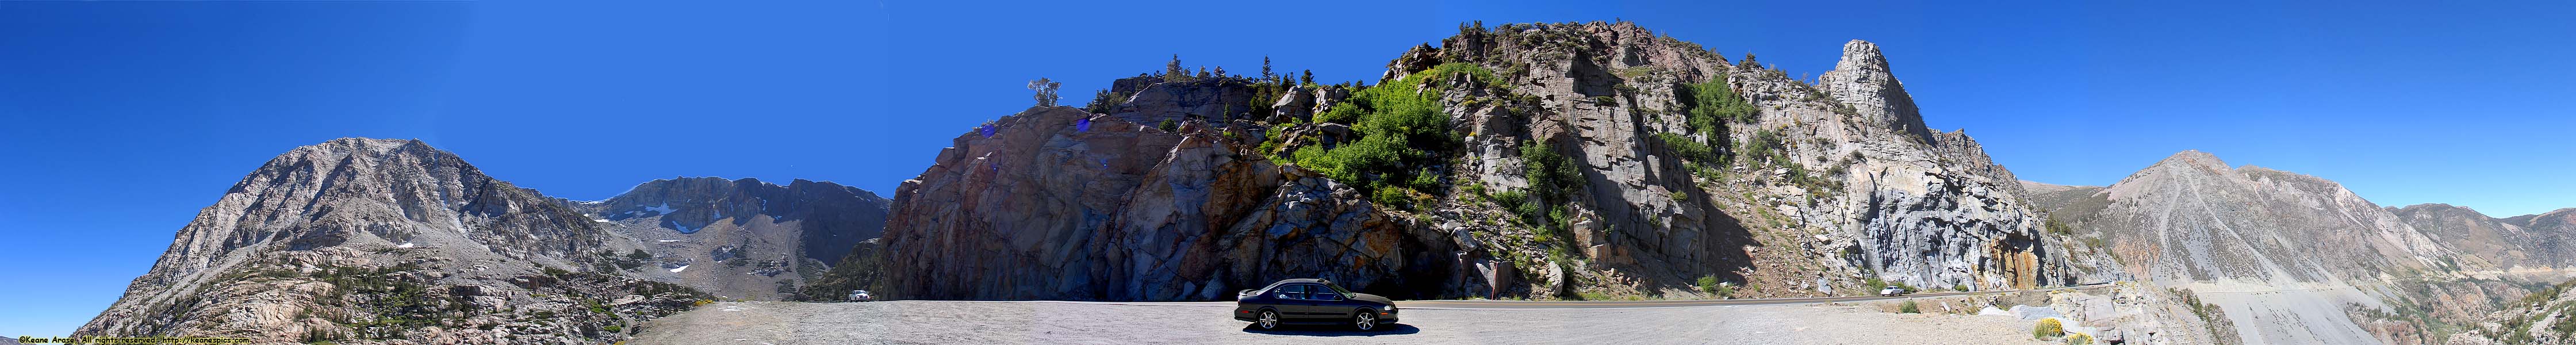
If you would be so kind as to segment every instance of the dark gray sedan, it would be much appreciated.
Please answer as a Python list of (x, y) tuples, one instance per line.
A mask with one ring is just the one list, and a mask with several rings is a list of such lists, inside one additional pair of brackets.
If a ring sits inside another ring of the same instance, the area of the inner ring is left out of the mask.
[(1236, 320), (1254, 322), (1254, 326), (1265, 331), (1275, 329), (1285, 324), (1343, 324), (1365, 331), (1378, 329), (1382, 324), (1392, 324), (1398, 321), (1398, 310), (1391, 300), (1380, 296), (1350, 292), (1321, 279), (1287, 279), (1260, 289), (1242, 290), (1238, 296), (1238, 307), (1234, 314)]

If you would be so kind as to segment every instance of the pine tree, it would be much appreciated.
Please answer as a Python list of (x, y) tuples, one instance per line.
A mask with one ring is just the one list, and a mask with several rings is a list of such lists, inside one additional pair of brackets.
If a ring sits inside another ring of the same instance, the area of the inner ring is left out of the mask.
[(1054, 107), (1060, 99), (1058, 95), (1058, 90), (1060, 87), (1060, 82), (1056, 82), (1046, 78), (1030, 81), (1027, 87), (1035, 92), (1034, 96), (1038, 106), (1045, 107)]
[(1206, 66), (1200, 66), (1198, 71), (1197, 77), (1202, 78), (1207, 78), (1211, 76)]
[(1272, 64), (1270, 59), (1266, 54), (1263, 58), (1261, 73), (1262, 80), (1275, 80), (1272, 68)]
[(1171, 59), (1167, 64), (1163, 77), (1166, 82), (1173, 82), (1186, 81), (1188, 77), (1187, 71), (1182, 68), (1181, 62), (1177, 54), (1173, 54)]
[(1311, 70), (1304, 70), (1300, 79), (1300, 84), (1313, 84), (1314, 82), (1313, 76)]

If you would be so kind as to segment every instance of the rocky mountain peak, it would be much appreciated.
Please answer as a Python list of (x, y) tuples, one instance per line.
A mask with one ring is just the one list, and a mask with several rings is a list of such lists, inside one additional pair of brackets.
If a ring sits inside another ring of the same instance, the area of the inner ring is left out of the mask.
[[(442, 317), (460, 327), (515, 323), (514, 327), (545, 330), (548, 336), (510, 338), (516, 343), (596, 343), (621, 339), (623, 335), (584, 332), (616, 319), (657, 317), (702, 296), (687, 289), (633, 279), (604, 268), (610, 255), (634, 250), (632, 243), (553, 199), (493, 178), (454, 155), (417, 140), (347, 138), (291, 149), (251, 172), (176, 234), (169, 248), (150, 270), (133, 281), (124, 296), (75, 334), (101, 336), (177, 335), (246, 337), (262, 343), (357, 338), (425, 339), (431, 343), (500, 343), (502, 334), (448, 331), (433, 327), (363, 327)], [(618, 303), (619, 315), (530, 319), (530, 314), (567, 312), (575, 296), (622, 296), (645, 295)], [(410, 308), (370, 307), (399, 303)]]
[(2152, 166), (2173, 166), (2203, 168), (2219, 171), (2234, 170), (2231, 166), (2213, 154), (2196, 150), (2185, 150), (2169, 156)]
[(1849, 106), (1867, 123), (1914, 135), (1928, 142), (1934, 141), (1933, 132), (1926, 127), (1915, 104), (1900, 82), (1894, 77), (1886, 59), (1875, 44), (1860, 40), (1854, 40), (1846, 43), (1843, 54), (1835, 69), (1824, 73), (1819, 79), (1821, 88), (1836, 101)]
[(1843, 49), (1843, 53), (1835, 69), (1840, 70), (1858, 70), (1891, 71), (1888, 62), (1877, 46), (1871, 42), (1856, 39), (1847, 42)]
[(2471, 208), (2452, 205), (2444, 203), (2424, 203), (2426, 204), (2407, 205), (2394, 210), (2402, 215), (2411, 213), (2434, 212), (2448, 213), (2461, 212), (2465, 212), (2473, 214), (2480, 214)]

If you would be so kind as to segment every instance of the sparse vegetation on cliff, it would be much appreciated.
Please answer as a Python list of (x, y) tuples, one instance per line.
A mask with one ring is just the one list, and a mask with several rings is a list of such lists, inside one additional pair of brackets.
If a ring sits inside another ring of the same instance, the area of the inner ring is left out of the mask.
[(1440, 159), (1438, 152), (1448, 150), (1456, 142), (1448, 129), (1449, 118), (1438, 98), (1439, 91), (1461, 85), (1446, 85), (1454, 75), (1464, 73), (1475, 82), (1495, 81), (1491, 71), (1471, 64), (1450, 63), (1410, 75), (1401, 79), (1354, 92), (1345, 106), (1338, 106), (1315, 117), (1316, 121), (1349, 124), (1359, 138), (1352, 142), (1328, 149), (1317, 146), (1300, 147), (1290, 158), (1296, 165), (1317, 171), (1329, 178), (1361, 185), (1374, 202), (1401, 208), (1410, 205), (1411, 194), (1435, 191), (1442, 172), (1424, 168)]

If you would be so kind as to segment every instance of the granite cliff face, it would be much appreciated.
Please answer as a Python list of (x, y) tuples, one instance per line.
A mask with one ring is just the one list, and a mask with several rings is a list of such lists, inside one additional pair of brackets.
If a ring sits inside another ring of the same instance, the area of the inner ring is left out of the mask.
[(1406, 281), (1404, 275), (1444, 271), (1445, 258), (1420, 255), (1446, 243), (1409, 242), (1403, 220), (1390, 218), (1356, 197), (1350, 187), (1243, 154), (1248, 147), (1200, 121), (1171, 132), (1069, 107), (1037, 108), (995, 121), (993, 136), (972, 133), (960, 137), (921, 178), (907, 181), (898, 189), (885, 240), (889, 292), (904, 298), (965, 299), (1205, 300), (1288, 277), (1325, 276), (1362, 291), (1395, 291), (1407, 286), (1436, 286), (1440, 281)]
[(710, 177), (652, 180), (616, 197), (592, 202), (564, 202), (570, 207), (593, 218), (597, 225), (644, 243), (644, 250), (652, 255), (651, 269), (629, 275), (685, 285), (725, 297), (748, 299), (792, 299), (797, 286), (824, 273), (863, 241), (880, 237), (890, 201), (870, 192), (829, 182), (795, 180), (783, 185), (747, 178), (732, 180)]
[(593, 344), (625, 340), (638, 322), (688, 309), (719, 292), (746, 298), (780, 297), (805, 275), (818, 275), (882, 229), (885, 201), (868, 192), (825, 182), (796, 181), (784, 187), (755, 180), (683, 179), (650, 181), (621, 196), (597, 202), (569, 202), (494, 179), (458, 157), (418, 141), (349, 138), (293, 149), (252, 172), (179, 232), (161, 259), (129, 287), (125, 296), (76, 333), (85, 336), (178, 336), (245, 337), (257, 342)]
[[(1880, 281), (1936, 288), (1991, 289), (2066, 284), (2100, 272), (2079, 272), (2068, 257), (2090, 252), (2040, 229), (2045, 218), (2020, 198), (2021, 184), (1963, 133), (1929, 131), (1874, 44), (1847, 43), (1843, 63), (1817, 86), (1622, 22), (1462, 28), (1460, 35), (1402, 53), (1376, 86), (1303, 84), (1225, 76), (1159, 83), (1160, 76), (1123, 79), (1097, 114), (1070, 107), (1032, 108), (962, 134), (929, 169), (897, 190), (884, 242), (888, 292), (908, 298), (1205, 300), (1286, 277), (1327, 277), (1368, 292), (1407, 297), (1632, 295), (1702, 296), (1695, 278), (1715, 276), (1747, 297), (1854, 294)], [(1385, 161), (1334, 158), (1392, 135), (1411, 141)], [(1392, 124), (1410, 99), (1429, 103), (1434, 128)], [(1717, 120), (1702, 115), (1723, 105), (1741, 110)]]

